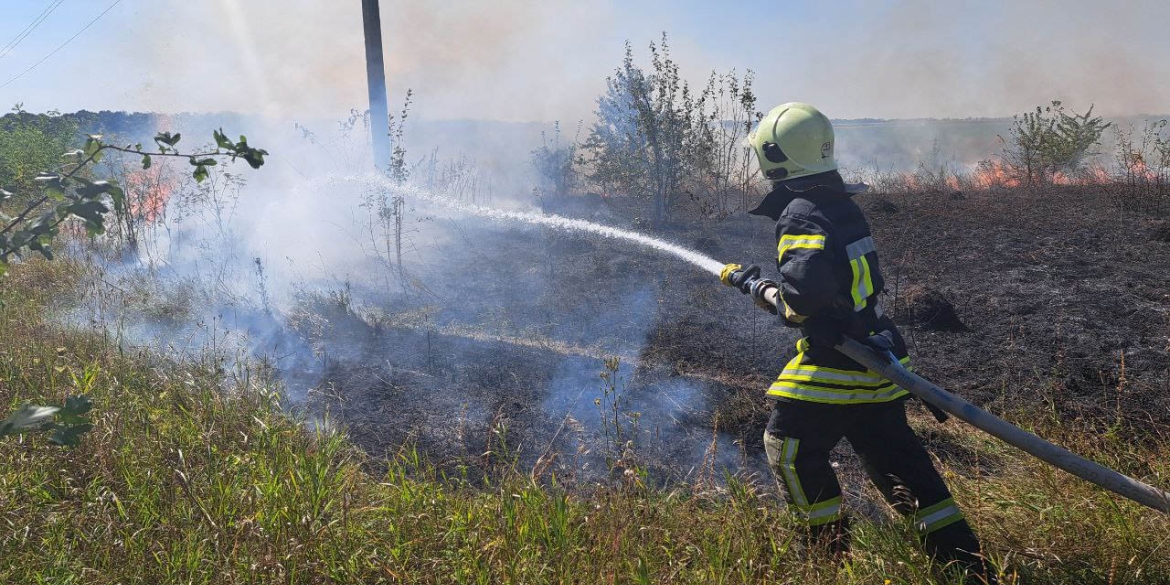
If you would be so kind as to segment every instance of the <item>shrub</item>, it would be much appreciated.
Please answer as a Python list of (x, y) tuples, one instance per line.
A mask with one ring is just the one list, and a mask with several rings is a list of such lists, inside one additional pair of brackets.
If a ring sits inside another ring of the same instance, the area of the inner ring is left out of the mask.
[(1014, 181), (1023, 186), (1039, 186), (1052, 184), (1060, 176), (1075, 177), (1082, 172), (1087, 158), (1095, 154), (1092, 149), (1099, 144), (1102, 133), (1112, 124), (1092, 115), (1092, 106), (1083, 114), (1069, 114), (1060, 101), (1052, 101), (1051, 105), (1043, 107), (1037, 106), (1035, 110), (1015, 117), (1003, 150), (1003, 158)]
[(607, 92), (598, 99), (597, 118), (583, 147), (588, 156), (582, 159), (589, 180), (609, 194), (614, 192), (650, 200), (654, 221), (661, 224), (687, 193), (703, 215), (728, 212), (732, 206), (745, 207), (748, 192), (754, 189), (750, 153), (741, 141), (760, 114), (754, 111), (756, 102), (750, 71), (740, 79), (734, 71), (720, 76), (713, 71), (704, 89), (696, 94), (682, 77), (677, 63), (672, 59), (665, 33), (660, 44), (650, 43), (651, 69), (645, 70), (635, 64), (633, 50), (627, 42), (623, 64), (607, 81)]

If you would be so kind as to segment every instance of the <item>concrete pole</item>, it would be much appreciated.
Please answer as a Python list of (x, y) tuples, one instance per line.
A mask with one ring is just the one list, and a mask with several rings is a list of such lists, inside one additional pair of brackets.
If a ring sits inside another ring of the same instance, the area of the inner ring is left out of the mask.
[(362, 0), (368, 84), (370, 120), (374, 163), (376, 167), (384, 172), (389, 168), (391, 151), (390, 146), (386, 80), (385, 76), (379, 7), (379, 0)]

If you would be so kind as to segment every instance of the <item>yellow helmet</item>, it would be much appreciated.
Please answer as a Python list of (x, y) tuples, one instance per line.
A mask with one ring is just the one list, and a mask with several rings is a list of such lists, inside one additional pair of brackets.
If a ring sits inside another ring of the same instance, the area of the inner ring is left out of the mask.
[(747, 141), (756, 153), (762, 173), (770, 180), (781, 181), (830, 171), (838, 169), (834, 156), (834, 131), (828, 118), (813, 106), (798, 102), (791, 102), (775, 107), (763, 117), (756, 129), (748, 135)]

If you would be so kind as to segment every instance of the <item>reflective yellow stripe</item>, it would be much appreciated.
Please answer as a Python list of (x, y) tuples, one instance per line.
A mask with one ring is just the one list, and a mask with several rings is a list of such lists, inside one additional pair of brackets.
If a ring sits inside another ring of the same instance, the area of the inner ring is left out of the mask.
[[(842, 404), (885, 402), (904, 396), (907, 392), (875, 372), (867, 370), (847, 370), (802, 363), (808, 348), (806, 340), (802, 339), (797, 344), (798, 354), (786, 364), (785, 368), (767, 391), (767, 396), (782, 397), (821, 403)], [(907, 355), (898, 361), (910, 371), (910, 359)], [(849, 386), (845, 388), (825, 387), (817, 384)]]
[(951, 497), (932, 505), (918, 510), (914, 516), (914, 522), (917, 529), (924, 533), (930, 533), (950, 525), (963, 519), (963, 514)]
[(874, 293), (873, 288), (872, 275), (868, 262), (864, 256), (862, 256), (850, 261), (853, 276), (852, 281), (851, 297), (854, 303), (854, 311), (859, 311), (865, 308), (868, 304), (868, 298)]
[[(849, 370), (833, 368), (822, 366), (802, 363), (808, 348), (798, 341), (797, 346), (798, 354), (785, 365), (785, 371), (792, 369), (796, 369), (805, 372), (810, 371), (823, 372), (846, 375), (854, 375), (867, 374), (876, 377), (880, 377), (880, 375), (869, 370)], [(899, 362), (908, 369), (912, 369), (909, 365), (911, 357), (907, 356), (900, 359)]]
[(865, 380), (860, 380), (853, 376), (847, 376), (825, 372), (809, 373), (793, 373), (789, 371), (784, 371), (777, 380), (796, 383), (803, 382), (817, 382), (838, 385), (848, 385), (855, 389), (873, 390), (893, 383), (883, 378)]
[(836, 520), (840, 518), (840, 511), (842, 498), (839, 496), (827, 500), (806, 506), (794, 506), (795, 510), (800, 517), (811, 526), (816, 526), (828, 523)]
[(868, 298), (874, 294), (874, 287), (872, 279), (872, 272), (869, 263), (865, 256), (859, 258), (862, 270), (862, 279), (860, 292), (863, 299), (866, 299), (862, 306), (863, 309), (868, 303)]
[(851, 295), (855, 309), (863, 300), (858, 293), (860, 278), (860, 268), (858, 259), (850, 260), (850, 263), (852, 274)]
[(777, 246), (778, 254), (778, 260), (782, 261), (785, 251), (792, 249), (800, 249), (823, 250), (825, 247), (825, 235), (785, 235), (781, 236)]
[(795, 460), (800, 440), (786, 437), (783, 441), (781, 447), (781, 460), (779, 466), (780, 472), (784, 479), (794, 505), (802, 509), (809, 505), (795, 469)]
[(779, 247), (798, 247), (814, 249), (824, 249), (825, 245), (825, 236), (820, 234), (812, 234), (802, 235), (786, 234), (780, 237), (778, 244)]
[(868, 299), (875, 293), (872, 277), (872, 270), (864, 255), (877, 251), (872, 237), (868, 236), (845, 246), (848, 259), (849, 259), (853, 277), (851, 293), (855, 311), (860, 311), (868, 305)]
[(784, 318), (794, 323), (802, 323), (807, 317), (799, 314), (794, 311), (787, 302), (784, 301), (782, 294), (778, 296), (783, 306)]
[[(785, 380), (823, 381), (838, 384), (847, 384), (880, 385), (890, 383), (879, 374), (868, 371), (857, 371), (839, 370), (809, 365), (802, 366), (786, 366), (777, 379)], [(904, 358), (900, 361), (904, 364), (909, 363), (909, 358)], [(906, 366), (907, 371), (913, 369)]]
[(781, 443), (777, 471), (784, 481), (791, 503), (791, 507), (804, 521), (813, 526), (819, 525), (834, 521), (840, 517), (841, 496), (820, 502), (810, 503), (798, 476), (795, 464), (800, 441), (790, 437), (784, 437)]
[(891, 388), (867, 391), (862, 389), (850, 390), (837, 390), (794, 382), (776, 381), (769, 388), (766, 395), (829, 404), (853, 404), (887, 402), (909, 394), (906, 390), (895, 386)]
[(899, 389), (894, 383), (890, 382), (880, 387), (872, 388), (851, 388), (847, 389), (822, 386), (815, 383), (803, 383), (799, 381), (777, 380), (770, 385), (770, 390), (807, 392), (811, 395), (822, 395), (828, 399), (840, 399), (852, 397), (878, 397), (895, 392)]

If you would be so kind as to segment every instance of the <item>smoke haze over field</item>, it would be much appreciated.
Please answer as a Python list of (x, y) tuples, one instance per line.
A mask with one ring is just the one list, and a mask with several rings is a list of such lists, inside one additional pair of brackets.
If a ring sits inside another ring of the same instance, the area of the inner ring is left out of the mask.
[[(795, 99), (814, 102), (834, 118), (1006, 116), (1058, 97), (1078, 106), (1096, 102), (1102, 114), (1162, 113), (1170, 101), (1170, 63), (1152, 57), (1170, 52), (1170, 42), (1161, 31), (1168, 9), (1159, 0), (1132, 0), (1119, 3), (1041, 0), (970, 3), (909, 0), (887, 3), (742, 2), (730, 8), (707, 2), (643, 2), (633, 6), (606, 0), (502, 0), (497, 2), (382, 0), (389, 83), (394, 95), (411, 86), (417, 93), (417, 115), (434, 119), (542, 120), (588, 118), (610, 72), (620, 62), (623, 41), (628, 38), (640, 52), (664, 30), (670, 32), (676, 56), (695, 83), (711, 69), (754, 69), (762, 105)], [(0, 98), (37, 110), (114, 109), (168, 111), (243, 111), (285, 118), (312, 116), (336, 118), (353, 107), (366, 107), (360, 5), (305, 0), (208, 0), (199, 2), (123, 2), (74, 43), (40, 67), (0, 91)], [(54, 48), (108, 5), (104, 0), (80, 0), (61, 9), (0, 64), (0, 78), (12, 78)], [(13, 36), (42, 9), (38, 3), (14, 3), (0, 28), (0, 36)], [(91, 80), (79, 89), (77, 79)]]
[[(702, 87), (710, 71), (753, 70), (759, 109), (790, 99), (816, 103), (839, 122), (840, 162), (849, 171), (971, 165), (997, 150), (1006, 119), (876, 122), (860, 118), (1001, 117), (1061, 98), (1078, 112), (1094, 102), (1110, 117), (1163, 110), (1170, 96), (1170, 65), (1147, 58), (1170, 48), (1152, 22), (1160, 6), (1145, 0), (1121, 7), (1085, 2), (985, 3), (977, 7), (909, 0), (880, 5), (853, 0), (835, 5), (747, 0), (727, 9), (699, 0), (621, 4), (614, 0), (382, 1), (391, 112), (399, 111), (407, 87), (415, 92), (402, 143), (408, 152), (393, 182), (370, 172), (361, 4), (302, 0), (205, 0), (198, 2), (123, 0), (75, 45), (0, 91), (29, 109), (165, 111), (158, 116), (97, 116), (141, 121), (135, 139), (147, 144), (156, 130), (182, 131), (187, 153), (221, 126), (272, 153), (257, 173), (224, 163), (196, 185), (185, 160), (159, 161), (150, 171), (178, 186), (137, 192), (166, 212), (139, 224), (134, 246), (100, 261), (91, 296), (71, 319), (103, 328), (121, 342), (164, 346), (174, 353), (220, 352), (228, 364), (240, 356), (262, 358), (275, 367), (296, 400), (316, 405), (348, 401), (345, 421), (374, 435), (361, 443), (375, 452), (423, 433), (445, 454), (483, 458), (484, 446), (447, 436), (470, 421), (482, 438), (507, 419), (529, 450), (571, 441), (561, 427), (606, 427), (597, 377), (605, 356), (621, 355), (626, 402), (686, 476), (707, 454), (694, 451), (698, 431), (725, 457), (736, 450), (716, 428), (722, 416), (747, 429), (757, 417), (756, 388), (745, 401), (743, 370), (767, 371), (796, 332), (776, 333), (711, 291), (713, 275), (612, 238), (614, 230), (541, 215), (556, 212), (638, 231), (649, 225), (650, 201), (592, 179), (570, 199), (571, 186), (545, 196), (530, 153), (543, 142), (569, 143), (587, 134), (595, 106), (629, 39), (638, 65), (649, 67), (647, 45), (668, 30), (672, 55), (692, 85)], [(774, 255), (769, 226), (732, 213), (754, 195), (746, 186), (740, 197), (722, 191), (719, 209), (687, 190), (698, 224), (660, 227), (677, 246), (648, 242), (717, 274), (723, 260)], [(18, 51), (0, 60), (0, 84), (86, 24), (113, 0), (75, 0)], [(35, 16), (26, 5), (0, 26), (0, 38)], [(241, 349), (224, 351), (228, 331)], [(574, 429), (572, 441), (597, 443)]]

